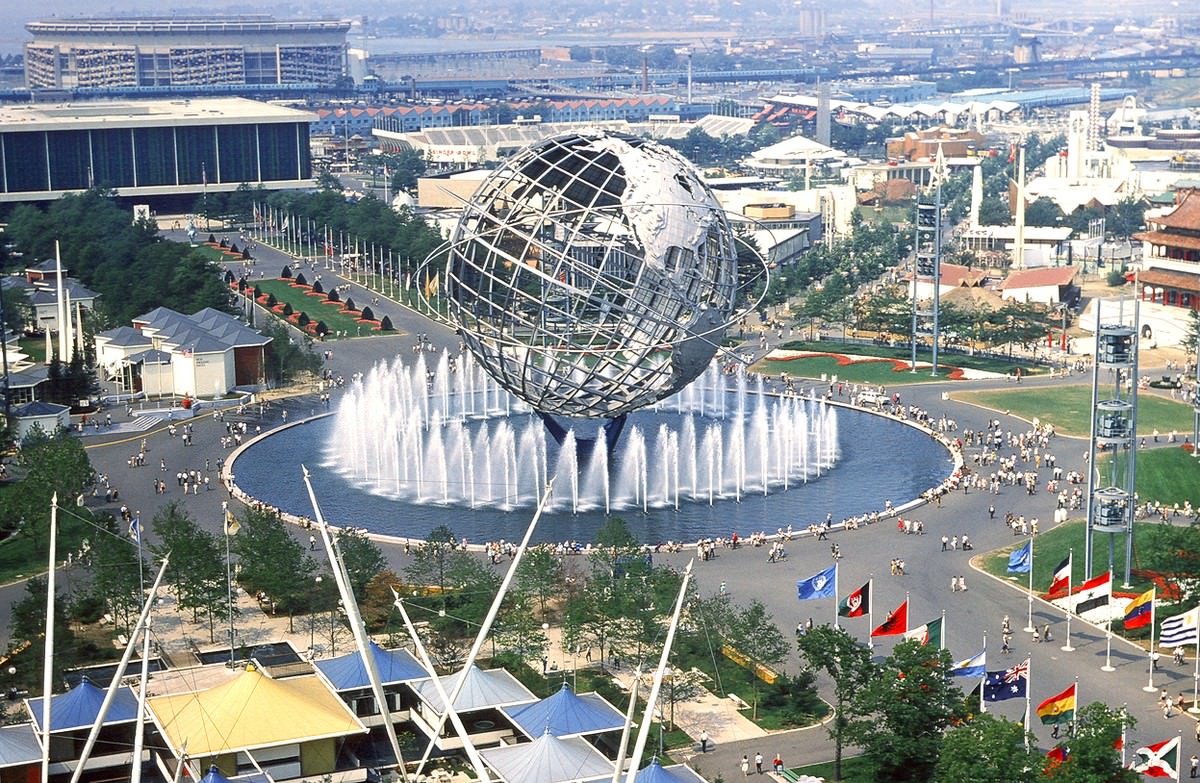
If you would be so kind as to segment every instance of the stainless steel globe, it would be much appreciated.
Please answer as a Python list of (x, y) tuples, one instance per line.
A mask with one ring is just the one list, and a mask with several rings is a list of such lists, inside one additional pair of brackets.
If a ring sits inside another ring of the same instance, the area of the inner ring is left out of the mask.
[(697, 377), (712, 360), (739, 301), (738, 254), (732, 229), (711, 191), (688, 161), (662, 144), (623, 134), (597, 131), (572, 133), (544, 139), (517, 153), (484, 181), (462, 213), (450, 240), (444, 290), (451, 318), (467, 347), (500, 384), (542, 413), (572, 417), (617, 417), (673, 394)]

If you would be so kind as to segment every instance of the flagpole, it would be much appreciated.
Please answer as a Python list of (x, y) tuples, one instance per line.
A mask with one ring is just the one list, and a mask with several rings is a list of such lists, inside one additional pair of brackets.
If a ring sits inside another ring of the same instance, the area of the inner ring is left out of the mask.
[(986, 703), (984, 697), (984, 691), (986, 686), (987, 672), (986, 658), (987, 642), (987, 632), (985, 628), (983, 632), (984, 668), (984, 673), (983, 673), (980, 685), (980, 712), (981, 714), (986, 712)]
[(1068, 570), (1068, 588), (1066, 601), (1064, 607), (1066, 618), (1066, 639), (1065, 643), (1060, 649), (1065, 652), (1071, 652), (1076, 649), (1071, 645), (1071, 601), (1073, 562), (1073, 549), (1069, 549)]
[(834, 569), (834, 596), (835, 600), (834, 607), (834, 626), (835, 630), (839, 628), (838, 611), (839, 599), (839, 571), (838, 564), (835, 560)]
[(1121, 725), (1121, 746), (1120, 750), (1121, 758), (1121, 766), (1126, 768), (1126, 728), (1127, 704), (1123, 704), (1121, 711), (1122, 724)]
[(1156, 689), (1153, 683), (1154, 668), (1156, 657), (1154, 641), (1155, 625), (1155, 604), (1157, 585), (1152, 586), (1150, 630), (1149, 659), (1149, 677), (1147, 686), (1143, 687), (1143, 691), (1153, 693)]
[[(868, 605), (867, 610), (869, 627), (873, 629), (875, 627), (873, 621), (873, 601), (874, 597), (873, 580), (873, 575), (869, 575), (868, 584)], [(868, 634), (868, 649), (873, 649), (874, 646), (873, 637)]]
[(1030, 733), (1031, 711), (1032, 673), (1032, 654), (1026, 660), (1026, 686), (1024, 720), (1024, 746), (1027, 753), (1030, 748), (1030, 744), (1029, 737)]
[(939, 649), (945, 649), (945, 642), (944, 644), (946, 625), (946, 610), (942, 608), (941, 615), (941, 622), (939, 634)]
[(910, 609), (912, 608), (908, 605), (909, 597), (909, 593), (910, 592), (906, 591), (905, 596), (905, 635), (909, 630), (909, 615), (911, 614)]
[(234, 611), (231, 570), (229, 521), (226, 516), (222, 521), (224, 532), (226, 555), (227, 589), (227, 604), (229, 615), (229, 638), (230, 642), (229, 665), (232, 670), (236, 666), (235, 651)]
[(1032, 619), (1033, 604), (1034, 600), (1033, 595), (1034, 548), (1032, 535), (1029, 540), (1029, 568), (1028, 591), (1028, 609), (1027, 626), (1023, 629), (1026, 633), (1036, 631)]
[(50, 519), (46, 609), (44, 638), (42, 721), (43, 744), (41, 762), (41, 780), (45, 781), (49, 780), (49, 772), (52, 725), (52, 694), (54, 678), (53, 668), (55, 637), (56, 570), (57, 522), (57, 492), (52, 495), (50, 507)]
[(1112, 672), (1116, 670), (1111, 664), (1111, 648), (1112, 636), (1111, 625), (1112, 621), (1111, 610), (1111, 589), (1112, 571), (1110, 567), (1109, 572), (1109, 601), (1107, 605), (1108, 609), (1108, 616), (1106, 624), (1106, 660), (1104, 665), (1100, 669), (1106, 672)]
[(1200, 685), (1200, 634), (1198, 634), (1196, 644), (1196, 654), (1195, 656), (1196, 666), (1193, 679), (1194, 680), (1193, 705), (1187, 710), (1191, 713), (1196, 714), (1200, 714), (1200, 704), (1198, 704), (1198, 695), (1197, 690)]

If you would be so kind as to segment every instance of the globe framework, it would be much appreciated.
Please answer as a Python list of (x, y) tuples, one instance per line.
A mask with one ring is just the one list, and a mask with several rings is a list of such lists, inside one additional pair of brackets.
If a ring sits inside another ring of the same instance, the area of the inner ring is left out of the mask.
[(689, 161), (663, 145), (629, 135), (598, 131), (563, 134), (539, 141), (513, 156), (482, 183), (458, 221), (449, 245), (445, 290), (451, 318), (466, 346), (500, 384), (542, 413), (572, 417), (617, 417), (673, 394), (698, 376), (713, 359), (739, 299), (738, 257), (734, 234), (715, 197)]

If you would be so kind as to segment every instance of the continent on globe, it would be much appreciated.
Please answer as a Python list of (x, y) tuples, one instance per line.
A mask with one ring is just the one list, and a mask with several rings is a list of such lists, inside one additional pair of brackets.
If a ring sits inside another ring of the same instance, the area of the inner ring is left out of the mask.
[(483, 182), (464, 211), (451, 237), (445, 273), (448, 314), (468, 349), (499, 384), (545, 415), (616, 418), (674, 394), (700, 375), (713, 359), (729, 324), (740, 315), (746, 277), (739, 278), (737, 243), (724, 212), (696, 169), (678, 153), (655, 142), (624, 134), (597, 131), (562, 134), (539, 141), (513, 156)]

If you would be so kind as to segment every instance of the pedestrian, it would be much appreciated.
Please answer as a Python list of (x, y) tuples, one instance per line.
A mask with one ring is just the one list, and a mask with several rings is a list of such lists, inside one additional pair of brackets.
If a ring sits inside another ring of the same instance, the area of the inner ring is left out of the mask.
[(1043, 642), (1051, 642), (1052, 640), (1051, 627), (1049, 623), (1046, 623), (1043, 628), (1042, 636)]
[(990, 504), (988, 509), (989, 513), (989, 519), (994, 519), (996, 510), (994, 504)]
[(315, 535), (310, 535), (309, 540), (309, 545), (310, 551), (316, 551), (316, 542)]
[(756, 773), (761, 775), (763, 771), (762, 767), (763, 759), (762, 753), (757, 751), (754, 759), (755, 763)]
[(964, 575), (960, 575), (958, 578), (958, 591), (966, 591), (967, 589)]
[(1173, 701), (1168, 695), (1163, 702), (1163, 715), (1164, 719), (1171, 719), (1173, 712)]
[(1039, 629), (1035, 626), (1033, 631), (1033, 635), (1032, 640), (1034, 644), (1040, 643), (1041, 637)]
[(952, 575), (951, 580), (951, 588), (952, 592), (958, 592), (958, 575)]
[(1200, 758), (1194, 752), (1190, 758), (1189, 766), (1190, 764), (1190, 778), (1194, 779), (1198, 777), (1198, 771), (1200, 771)]
[(777, 752), (773, 760), (773, 768), (774, 772), (779, 773), (783, 773), (783, 762), (780, 754)]
[(700, 739), (701, 753), (706, 753), (707, 751), (708, 737), (706, 729), (701, 731)]
[(948, 551), (949, 538), (945, 535), (942, 535), (941, 540), (941, 551)]
[(748, 776), (749, 768), (749, 760), (747, 756), (743, 755), (741, 762), (741, 769), (744, 777)]

